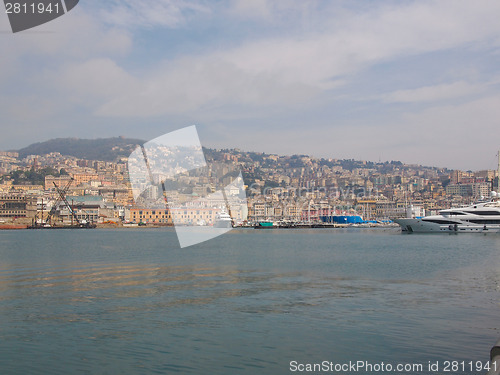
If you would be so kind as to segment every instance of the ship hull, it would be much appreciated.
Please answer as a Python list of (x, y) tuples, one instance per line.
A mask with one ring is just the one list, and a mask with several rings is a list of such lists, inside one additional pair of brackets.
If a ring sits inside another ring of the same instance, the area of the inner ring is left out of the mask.
[(500, 232), (500, 224), (480, 225), (469, 223), (462, 223), (458, 222), (454, 224), (440, 224), (433, 222), (429, 222), (421, 219), (405, 218), (400, 219), (394, 219), (393, 221), (400, 225), (403, 232), (414, 233), (477, 233)]
[(0, 226), (0, 230), (14, 230), (27, 229), (28, 226), (27, 225), (15, 224), (1, 224)]
[(232, 228), (232, 222), (229, 220), (218, 220), (220, 221), (216, 221), (214, 225), (214, 228)]

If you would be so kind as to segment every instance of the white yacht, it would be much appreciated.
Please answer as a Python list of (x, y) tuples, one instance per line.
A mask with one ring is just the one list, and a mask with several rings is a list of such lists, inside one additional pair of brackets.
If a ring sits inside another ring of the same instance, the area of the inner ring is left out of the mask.
[(225, 211), (223, 209), (216, 217), (214, 225), (215, 228), (232, 228), (232, 220), (231, 216)]
[(479, 202), (470, 206), (443, 210), (437, 215), (429, 216), (418, 218), (396, 218), (392, 220), (401, 226), (402, 231), (409, 232), (432, 232), (475, 233), (500, 232), (500, 194), (493, 192), (490, 200), (485, 202)]

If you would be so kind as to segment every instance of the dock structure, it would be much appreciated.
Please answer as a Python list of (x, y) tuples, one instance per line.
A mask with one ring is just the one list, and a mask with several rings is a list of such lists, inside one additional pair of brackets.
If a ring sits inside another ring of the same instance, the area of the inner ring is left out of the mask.
[[(53, 180), (53, 184), (58, 194), (58, 198), (49, 212), (45, 221), (43, 220), (44, 216), (43, 211), (43, 201), (42, 203), (41, 218), (38, 220), (38, 212), (33, 219), (31, 226), (28, 226), (28, 229), (92, 229), (97, 227), (90, 219), (88, 214), (84, 220), (76, 214), (73, 202), (70, 204), (67, 198), (66, 193), (74, 180), (71, 176), (67, 181), (66, 185), (62, 188)], [(53, 219), (59, 206), (62, 203), (69, 212), (71, 219), (71, 224), (58, 224)]]

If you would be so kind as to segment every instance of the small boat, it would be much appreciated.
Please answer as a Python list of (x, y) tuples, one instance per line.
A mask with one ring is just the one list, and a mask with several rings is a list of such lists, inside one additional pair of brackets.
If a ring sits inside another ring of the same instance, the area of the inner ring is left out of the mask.
[(270, 221), (264, 221), (257, 223), (258, 224), (254, 227), (257, 229), (272, 229), (278, 227), (276, 226), (275, 226), (274, 222)]
[(138, 227), (138, 223), (129, 222), (127, 223), (123, 223), (123, 227)]

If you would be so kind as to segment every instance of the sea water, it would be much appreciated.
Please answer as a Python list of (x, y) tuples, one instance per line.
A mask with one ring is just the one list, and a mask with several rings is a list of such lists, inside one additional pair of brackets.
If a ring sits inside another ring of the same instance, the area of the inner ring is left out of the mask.
[[(180, 250), (174, 230), (137, 228), (116, 230), (62, 230), (0, 231), (0, 374), (232, 374), (353, 373), (353, 364), (378, 367), (356, 367), (357, 373), (446, 374), (479, 374), (488, 361), (490, 348), (500, 337), (500, 235), (490, 234), (402, 234), (396, 229), (292, 229), (270, 230), (236, 229), (218, 238)], [(422, 365), (396, 372), (396, 365)], [(379, 366), (393, 366), (392, 373)]]

